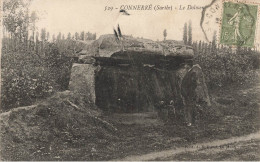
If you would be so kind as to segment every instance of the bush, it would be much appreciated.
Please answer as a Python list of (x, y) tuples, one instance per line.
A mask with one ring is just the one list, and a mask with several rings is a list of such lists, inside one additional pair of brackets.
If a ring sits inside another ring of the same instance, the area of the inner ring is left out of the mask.
[(50, 95), (56, 91), (67, 89), (69, 81), (70, 72), (71, 64), (71, 60), (59, 53), (59, 51), (55, 44), (51, 44), (47, 43), (42, 53), (38, 54), (33, 51), (3, 53), (2, 58), (2, 67), (1, 75), (2, 73), (1, 92), (1, 104), (2, 110), (7, 110), (14, 107), (29, 105), (33, 103), (37, 99), (46, 97)]
[(205, 53), (196, 55), (195, 60), (195, 62), (199, 64), (202, 68), (205, 75), (205, 77), (207, 84), (210, 88), (218, 87), (222, 87), (228, 85), (232, 83), (236, 83), (243, 84), (247, 82), (253, 81), (257, 78), (255, 71), (256, 68), (259, 68), (259, 60), (260, 56), (259, 53), (253, 52), (254, 51), (249, 52), (233, 53), (226, 52), (218, 53)]

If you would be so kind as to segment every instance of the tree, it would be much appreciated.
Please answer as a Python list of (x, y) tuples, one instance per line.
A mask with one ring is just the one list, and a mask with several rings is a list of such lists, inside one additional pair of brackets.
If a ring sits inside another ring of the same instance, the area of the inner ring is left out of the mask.
[(165, 28), (163, 32), (164, 40), (165, 42), (167, 35), (167, 30)]
[(55, 39), (55, 34), (53, 34), (52, 37), (52, 42), (55, 42), (56, 38)]
[(71, 33), (69, 32), (67, 36), (67, 39), (70, 40), (71, 38)]
[(32, 49), (34, 49), (34, 40), (33, 36), (30, 36), (29, 44), (29, 48)]
[(41, 41), (45, 41), (46, 39), (46, 29), (44, 28), (42, 29), (41, 30)]
[(214, 31), (214, 33), (212, 41), (212, 51), (215, 51), (216, 49), (216, 45), (217, 47), (216, 42), (216, 31)]
[(204, 53), (207, 53), (208, 51), (208, 43), (206, 42), (207, 43), (202, 42), (204, 43), (204, 47), (203, 50), (204, 48)]
[(22, 36), (24, 40), (24, 45), (26, 49), (28, 48), (28, 44), (29, 34), (29, 10), (30, 9), (26, 8), (25, 17), (24, 22), (25, 22), (22, 29)]
[(48, 41), (50, 37), (50, 33), (48, 31), (47, 33), (47, 41)]
[(85, 34), (85, 40), (89, 40), (89, 32), (88, 32), (86, 33)]
[(83, 30), (80, 35), (80, 40), (83, 40), (84, 41), (85, 34)]
[(201, 51), (202, 45), (202, 43), (200, 39), (198, 47), (198, 51)]
[(196, 54), (198, 50), (198, 42), (196, 41), (197, 42), (193, 42), (192, 45), (192, 46), (194, 50)]
[(96, 33), (93, 34), (89, 32), (88, 31), (85, 35), (85, 40), (96, 40)]
[(14, 36), (18, 36), (19, 32), (18, 28), (19, 29), (21, 30), (23, 27), (28, 22), (24, 21), (28, 15), (28, 9), (31, 1), (15, 0), (10, 0), (8, 1), (4, 1), (3, 4), (3, 24), (6, 30), (12, 34)]
[(3, 31), (8, 34), (4, 34), (6, 35), (10, 37), (9, 38), (8, 43), (12, 50), (20, 50), (20, 49), (25, 47), (27, 48), (29, 24), (29, 6), (31, 2), (31, 0), (23, 1), (25, 0), (6, 0), (4, 1), (3, 2), (3, 27), (4, 25)]
[(33, 40), (35, 39), (35, 35), (36, 25), (37, 20), (39, 19), (35, 11), (34, 10), (31, 14), (30, 19), (30, 25), (31, 23), (30, 28), (32, 30), (32, 34)]
[(41, 30), (41, 53), (43, 51), (44, 47), (44, 43), (46, 40), (46, 29), (44, 28), (42, 29)]
[(210, 42), (209, 41), (208, 46), (207, 52), (211, 53), (212, 49), (212, 42)]
[(207, 48), (206, 45), (206, 44), (203, 40), (201, 48), (201, 52), (204, 53), (206, 48)]
[(58, 41), (62, 39), (61, 38), (62, 36), (60, 31), (57, 36), (57, 39)]
[(77, 31), (75, 34), (75, 39), (78, 40), (79, 39), (79, 35)]
[(39, 32), (36, 32), (36, 44), (35, 46), (36, 50), (37, 55), (39, 51)]
[(92, 38), (92, 34), (89, 32), (87, 32), (86, 35), (86, 40), (91, 40)]
[(189, 25), (188, 34), (188, 45), (192, 45), (192, 25), (191, 21), (189, 21)]
[(187, 23), (184, 24), (183, 33), (183, 40), (184, 44), (187, 44)]

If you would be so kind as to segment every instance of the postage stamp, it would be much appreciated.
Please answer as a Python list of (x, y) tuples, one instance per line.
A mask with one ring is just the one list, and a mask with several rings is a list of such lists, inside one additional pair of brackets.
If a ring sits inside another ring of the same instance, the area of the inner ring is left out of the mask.
[(252, 4), (243, 3), (229, 2), (228, 1), (223, 3), (222, 23), (221, 25), (220, 42), (221, 44), (247, 47), (253, 47), (254, 45), (256, 34), (256, 29), (258, 10), (258, 5)]

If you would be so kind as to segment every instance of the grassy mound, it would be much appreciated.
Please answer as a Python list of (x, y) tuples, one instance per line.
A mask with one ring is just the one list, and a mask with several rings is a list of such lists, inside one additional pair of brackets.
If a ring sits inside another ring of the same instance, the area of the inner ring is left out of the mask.
[(1, 146), (1, 160), (55, 160), (70, 159), (72, 160), (78, 156), (72, 149), (84, 144), (85, 154), (83, 159), (95, 159), (95, 155), (98, 150), (99, 145), (102, 146), (107, 142), (113, 141), (116, 137), (114, 134), (117, 129), (107, 122), (99, 118), (100, 112), (93, 104), (89, 103), (81, 97), (68, 91), (57, 94), (45, 101), (35, 106), (23, 107), (1, 114), (0, 118)]

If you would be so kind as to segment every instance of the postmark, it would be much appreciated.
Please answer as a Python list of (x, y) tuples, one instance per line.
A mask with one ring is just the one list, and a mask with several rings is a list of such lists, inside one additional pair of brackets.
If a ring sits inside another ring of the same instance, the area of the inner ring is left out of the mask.
[(220, 28), (220, 44), (228, 45), (233, 46), (253, 47), (255, 42), (256, 32), (258, 13), (258, 7), (260, 7), (256, 4), (252, 4), (240, 2), (225, 1), (223, 4), (222, 20)]
[(211, 42), (213, 38), (213, 37), (217, 35), (217, 31), (219, 31), (219, 27), (221, 23), (221, 19), (222, 3), (221, 5), (222, 1), (220, 0), (212, 0), (211, 3), (203, 7), (202, 13), (201, 16), (200, 26), (203, 32), (205, 40), (206, 40), (209, 42)]

